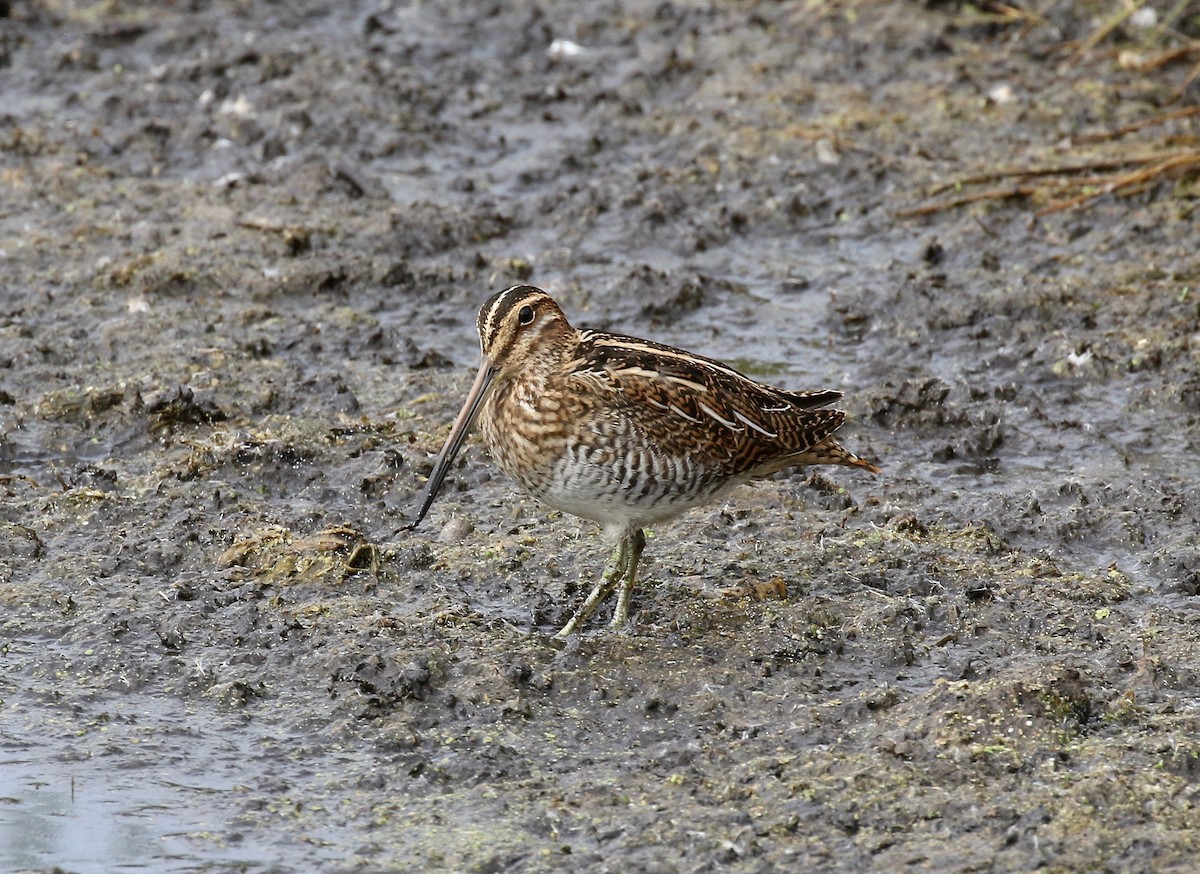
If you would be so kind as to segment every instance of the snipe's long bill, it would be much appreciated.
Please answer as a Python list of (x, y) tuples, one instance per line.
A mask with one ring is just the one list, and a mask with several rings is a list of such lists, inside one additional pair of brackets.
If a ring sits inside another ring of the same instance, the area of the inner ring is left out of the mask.
[(472, 425), (478, 420), (483, 440), (499, 467), (525, 490), (555, 509), (598, 522), (616, 547), (609, 567), (558, 636), (571, 635), (615, 589), (618, 594), (611, 625), (618, 628), (626, 621), (639, 560), (645, 543), (643, 528), (718, 497), (739, 484), (794, 466), (818, 464), (843, 465), (877, 473), (880, 468), (843, 448), (832, 435), (844, 423), (845, 413), (824, 407), (842, 396), (836, 390), (787, 391), (762, 384), (717, 361), (662, 344), (621, 335), (573, 328), (550, 295), (532, 286), (514, 286), (494, 295), (482, 307), (476, 320), (483, 358), (478, 373), (431, 473), (413, 528), (424, 519)]

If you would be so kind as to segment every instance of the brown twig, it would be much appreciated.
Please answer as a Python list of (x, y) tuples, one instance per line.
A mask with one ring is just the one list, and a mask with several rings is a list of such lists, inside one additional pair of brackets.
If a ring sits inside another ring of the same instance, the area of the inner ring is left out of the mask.
[(1015, 185), (1011, 186), (989, 189), (936, 203), (931, 203), (916, 207), (899, 210), (896, 215), (903, 218), (926, 216), (939, 212), (946, 211), (974, 203), (987, 200), (1005, 200), (1020, 197), (1028, 197), (1037, 193), (1039, 187), (1031, 185)]
[(1145, 0), (1141, 0), (1128, 6), (1114, 15), (1106, 22), (1089, 35), (1072, 55), (1068, 62), (1072, 64), (1077, 63), (1083, 56), (1087, 54), (1106, 37), (1141, 8), (1145, 4)]
[(1196, 43), (1171, 49), (1139, 63), (1133, 68), (1140, 72), (1151, 72), (1163, 66), (1196, 53), (1200, 53), (1200, 43)]
[(1197, 63), (1189, 72), (1182, 83), (1174, 93), (1171, 98), (1170, 102), (1174, 102), (1182, 97), (1184, 92), (1200, 75), (1200, 63)]
[(1090, 143), (1110, 141), (1145, 128), (1192, 116), (1200, 113), (1200, 106), (1190, 106), (1170, 111), (1134, 122), (1111, 131), (1106, 131), (1082, 135), (1075, 138), (1075, 143)]
[(975, 11), (970, 14), (960, 16), (955, 19), (959, 24), (1022, 24), (1026, 26), (1030, 25), (1045, 24), (1046, 20), (1040, 13), (1023, 10), (1008, 4), (995, 2), (975, 4)]
[(928, 194), (933, 197), (947, 189), (1017, 177), (1028, 178), (1069, 175), (1078, 173), (1124, 167), (1132, 163), (1143, 163), (1160, 156), (1133, 156), (1121, 158), (1101, 158), (1078, 163), (1026, 168), (1008, 168), (977, 175), (935, 186)]
[(1069, 199), (1050, 204), (1034, 214), (1038, 218), (1076, 207), (1113, 192), (1120, 192), (1133, 186), (1144, 185), (1157, 178), (1177, 169), (1193, 165), (1200, 166), (1200, 152), (1174, 155), (1156, 163), (1112, 179), (1094, 191), (1083, 193)]
[[(1171, 154), (1133, 156), (1119, 159), (1102, 159), (1066, 165), (1003, 170), (974, 176), (937, 186), (932, 196), (946, 190), (1016, 177), (1023, 180), (1013, 185), (993, 187), (944, 200), (899, 210), (896, 216), (906, 218), (926, 216), (983, 201), (1039, 196), (1065, 190), (1077, 192), (1047, 205), (1035, 213), (1036, 218), (1082, 205), (1110, 193), (1126, 195), (1145, 188), (1155, 179), (1172, 172), (1200, 165), (1200, 150), (1188, 150)], [(1123, 170), (1123, 172), (1096, 175), (1096, 170)]]

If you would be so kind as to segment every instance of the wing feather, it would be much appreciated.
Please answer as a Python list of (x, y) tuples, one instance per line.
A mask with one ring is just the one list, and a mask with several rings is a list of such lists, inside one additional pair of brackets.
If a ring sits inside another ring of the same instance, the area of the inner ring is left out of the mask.
[(762, 384), (718, 361), (653, 342), (616, 334), (583, 331), (567, 369), (581, 390), (596, 393), (596, 403), (621, 411), (656, 447), (720, 469), (729, 476), (765, 474), (788, 466), (830, 437), (844, 421), (844, 412), (820, 408), (843, 396), (836, 390), (790, 392)]

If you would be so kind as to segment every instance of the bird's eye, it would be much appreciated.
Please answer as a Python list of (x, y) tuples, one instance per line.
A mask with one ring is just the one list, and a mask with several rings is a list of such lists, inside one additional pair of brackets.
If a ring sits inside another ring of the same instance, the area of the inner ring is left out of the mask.
[(518, 320), (521, 325), (529, 325), (534, 319), (535, 313), (533, 307), (525, 304), (518, 312)]

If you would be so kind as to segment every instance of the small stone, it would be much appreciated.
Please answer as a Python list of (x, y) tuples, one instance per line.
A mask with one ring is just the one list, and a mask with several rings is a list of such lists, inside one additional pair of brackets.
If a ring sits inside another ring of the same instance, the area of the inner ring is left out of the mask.
[(454, 517), (442, 528), (437, 537), (438, 543), (449, 544), (461, 541), (475, 529), (473, 524), (467, 517)]

